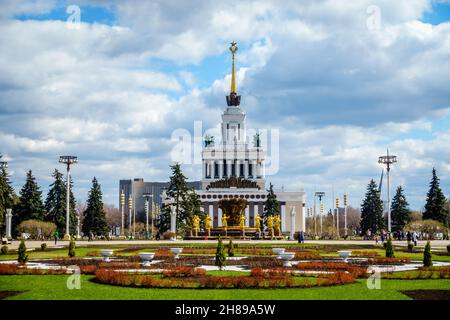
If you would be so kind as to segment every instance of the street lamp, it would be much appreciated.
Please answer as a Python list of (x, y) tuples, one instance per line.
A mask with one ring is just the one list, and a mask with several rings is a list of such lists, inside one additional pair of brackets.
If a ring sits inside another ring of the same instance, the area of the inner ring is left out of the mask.
[(348, 204), (347, 193), (344, 193), (343, 197), (344, 203), (344, 223), (345, 237), (349, 236), (348, 235), (347, 222), (347, 208)]
[(122, 237), (124, 234), (124, 214), (125, 198), (125, 194), (123, 189), (122, 188), (120, 197), (121, 211), (121, 231), (120, 233)]
[(70, 166), (78, 162), (78, 160), (76, 156), (60, 156), (59, 162), (65, 164), (66, 164), (67, 172), (66, 201), (66, 234), (64, 235), (64, 239), (66, 240), (70, 240), (70, 231), (69, 227), (70, 223)]
[(387, 154), (384, 156), (380, 156), (378, 162), (380, 164), (382, 164), (386, 166), (387, 170), (387, 188), (388, 208), (388, 232), (390, 235), (391, 231), (391, 218), (390, 197), (390, 166), (395, 163), (397, 163), (397, 157), (393, 155), (389, 155), (389, 151), (387, 148)]
[(132, 238), (132, 215), (133, 199), (131, 195), (130, 193), (128, 201), (129, 217), (129, 224), (128, 222), (129, 234), (130, 238)]
[(339, 225), (339, 197), (336, 197), (336, 223), (337, 235), (338, 240), (340, 236)]
[(315, 197), (317, 197), (319, 198), (320, 206), (320, 233), (322, 237), (323, 232), (322, 227), (323, 229), (323, 206), (322, 199), (325, 195), (325, 192), (315, 192)]
[[(154, 194), (146, 192), (148, 193), (144, 193), (143, 196), (145, 199), (145, 204), (146, 222), (146, 239), (149, 240), (149, 198), (152, 197), (152, 205), (153, 203), (153, 195)], [(153, 218), (152, 220), (152, 237), (153, 235)], [(153, 205), (152, 207), (152, 214), (153, 212)]]

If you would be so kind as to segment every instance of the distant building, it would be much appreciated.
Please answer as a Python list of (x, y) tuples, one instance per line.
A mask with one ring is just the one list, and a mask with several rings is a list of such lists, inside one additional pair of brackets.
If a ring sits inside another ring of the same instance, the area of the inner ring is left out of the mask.
[[(154, 195), (153, 200), (157, 206), (161, 207), (163, 202), (162, 195), (163, 191), (169, 186), (169, 182), (146, 182), (141, 178), (134, 178), (136, 179), (120, 180), (119, 185), (119, 193), (118, 197), (119, 201), (119, 210), (122, 210), (122, 203), (120, 201), (122, 190), (125, 196), (124, 213), (125, 211), (125, 226), (129, 225), (127, 219), (129, 211), (129, 201), (130, 195), (132, 200), (132, 212), (138, 217), (143, 216), (145, 212), (145, 199), (143, 196), (144, 193), (150, 193)], [(194, 181), (192, 182), (188, 182), (189, 187), (196, 189), (201, 189), (201, 181)]]

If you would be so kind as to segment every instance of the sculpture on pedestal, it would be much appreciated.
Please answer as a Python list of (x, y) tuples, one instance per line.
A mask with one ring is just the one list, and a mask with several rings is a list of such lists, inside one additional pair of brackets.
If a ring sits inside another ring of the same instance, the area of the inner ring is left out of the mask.
[(193, 227), (195, 234), (195, 236), (198, 236), (198, 232), (200, 231), (200, 219), (198, 215), (194, 215), (193, 218)]
[(208, 237), (210, 236), (211, 222), (211, 218), (208, 213), (205, 218), (205, 222), (204, 223), (206, 232), (207, 230), (208, 236)]

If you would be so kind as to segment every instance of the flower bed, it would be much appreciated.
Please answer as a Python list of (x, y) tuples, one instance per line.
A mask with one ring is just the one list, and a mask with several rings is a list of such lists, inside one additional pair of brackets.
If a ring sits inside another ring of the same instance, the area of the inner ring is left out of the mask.
[(24, 265), (16, 264), (6, 264), (2, 263), (1, 265), (0, 263), (0, 275), (56, 275), (67, 274), (67, 271), (64, 269), (44, 269), (28, 268)]
[(137, 275), (105, 269), (99, 269), (95, 274), (95, 280), (99, 283), (122, 286), (160, 288), (199, 288), (218, 289), (263, 288), (300, 288), (318, 286), (323, 286), (340, 285), (348, 283), (353, 283), (355, 280), (351, 274), (339, 271), (334, 274), (316, 278), (306, 277), (299, 277), (291, 275), (287, 269), (281, 268), (265, 270), (259, 268), (251, 270), (250, 276), (213, 276), (207, 275), (198, 269), (192, 268), (178, 268), (178, 269), (163, 273), (162, 275)]
[(331, 271), (334, 273), (339, 272), (337, 271), (346, 272), (355, 278), (359, 277), (363, 277), (367, 275), (367, 268), (365, 267), (357, 266), (346, 263), (328, 262), (299, 262), (298, 264), (293, 266), (294, 269), (301, 270), (327, 271)]
[(416, 270), (383, 273), (381, 278), (390, 279), (406, 280), (410, 280), (417, 279), (415, 280), (424, 279), (450, 279), (450, 267), (423, 267)]
[(399, 265), (407, 263), (411, 262), (410, 261), (410, 259), (406, 258), (391, 258), (381, 257), (379, 258), (369, 258), (367, 261), (368, 264), (373, 264), (392, 265)]
[(352, 251), (351, 257), (378, 257), (379, 255), (379, 253), (375, 251)]

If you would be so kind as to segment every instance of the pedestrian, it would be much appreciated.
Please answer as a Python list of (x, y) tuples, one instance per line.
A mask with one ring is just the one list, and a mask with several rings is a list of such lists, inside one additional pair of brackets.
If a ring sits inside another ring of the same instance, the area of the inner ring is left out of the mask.
[(375, 240), (377, 246), (379, 242), (379, 240), (378, 235), (375, 235)]
[(53, 234), (54, 239), (55, 243), (55, 245), (57, 245), (57, 241), (59, 237), (59, 232), (56, 230)]
[(299, 233), (298, 239), (298, 243), (302, 243), (300, 244), (304, 243), (304, 233), (305, 232), (301, 231)]
[(417, 236), (416, 232), (413, 232), (413, 237), (412, 235), (413, 239), (414, 245), (416, 248), (417, 244)]
[(407, 234), (407, 241), (409, 244), (412, 240), (412, 236), (410, 231), (408, 231)]
[(381, 232), (381, 241), (384, 242), (385, 238), (384, 236), (384, 232)]

